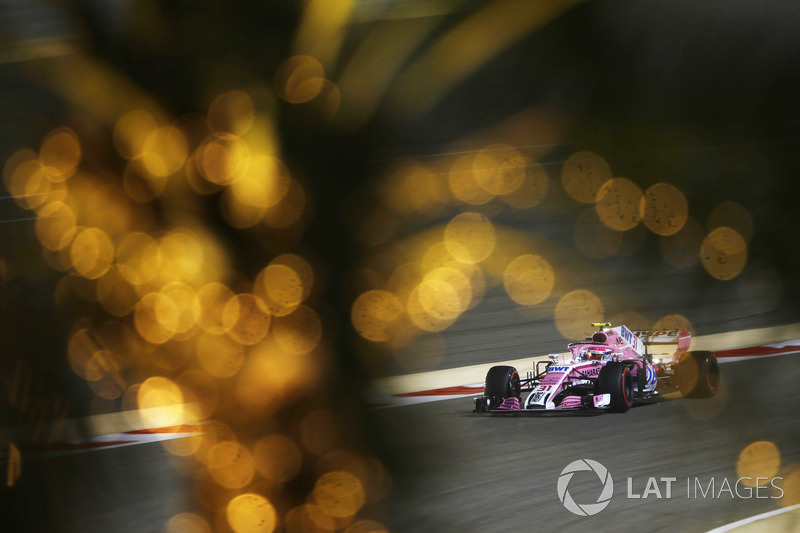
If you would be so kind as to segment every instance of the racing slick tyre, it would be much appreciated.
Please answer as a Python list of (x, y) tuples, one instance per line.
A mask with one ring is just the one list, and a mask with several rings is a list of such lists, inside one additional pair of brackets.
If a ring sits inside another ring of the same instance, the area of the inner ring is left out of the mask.
[(490, 408), (496, 408), (507, 398), (515, 397), (520, 398), (520, 379), (519, 374), (515, 368), (510, 366), (494, 366), (487, 372), (484, 389), (484, 395), (489, 398)]
[(675, 374), (679, 388), (683, 396), (687, 398), (709, 398), (714, 396), (719, 389), (720, 377), (719, 364), (714, 353), (709, 351), (690, 351), (681, 355)]
[(630, 370), (625, 364), (614, 362), (609, 362), (601, 369), (595, 384), (595, 394), (610, 394), (610, 400), (609, 411), (614, 412), (625, 412), (632, 406), (633, 400), (633, 378)]

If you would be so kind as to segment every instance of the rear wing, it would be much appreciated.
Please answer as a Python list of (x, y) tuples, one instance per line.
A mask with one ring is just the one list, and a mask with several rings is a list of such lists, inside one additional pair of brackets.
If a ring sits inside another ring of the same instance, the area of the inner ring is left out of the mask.
[(691, 342), (691, 333), (685, 329), (662, 329), (660, 330), (645, 330), (633, 331), (634, 335), (641, 340), (645, 347), (645, 354), (650, 355), (676, 355), (689, 349)]

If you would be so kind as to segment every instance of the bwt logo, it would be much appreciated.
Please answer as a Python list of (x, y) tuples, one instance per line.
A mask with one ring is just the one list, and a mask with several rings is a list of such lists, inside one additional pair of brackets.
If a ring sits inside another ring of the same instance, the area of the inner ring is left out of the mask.
[[(602, 464), (590, 459), (579, 459), (566, 466), (559, 476), (557, 484), (557, 491), (559, 499), (566, 509), (575, 514), (581, 516), (591, 516), (599, 513), (608, 506), (613, 495), (613, 480), (609, 472)], [(568, 488), (570, 482), (575, 473), (581, 471), (593, 471), (598, 477), (602, 485), (602, 489), (595, 503), (577, 504), (569, 493)]]

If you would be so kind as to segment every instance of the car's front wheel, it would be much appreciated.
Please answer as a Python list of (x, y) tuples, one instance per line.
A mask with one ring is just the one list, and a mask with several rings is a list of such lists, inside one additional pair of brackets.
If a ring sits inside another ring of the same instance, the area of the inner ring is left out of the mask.
[(520, 379), (519, 374), (515, 368), (510, 366), (494, 366), (488, 371), (484, 386), (484, 394), (489, 400), (489, 408), (495, 408), (501, 404), (505, 399), (513, 397), (520, 398)]
[(624, 412), (631, 408), (633, 401), (633, 379), (630, 369), (622, 363), (614, 362), (609, 362), (601, 369), (595, 384), (595, 394), (609, 394), (610, 398), (609, 411), (616, 412)]

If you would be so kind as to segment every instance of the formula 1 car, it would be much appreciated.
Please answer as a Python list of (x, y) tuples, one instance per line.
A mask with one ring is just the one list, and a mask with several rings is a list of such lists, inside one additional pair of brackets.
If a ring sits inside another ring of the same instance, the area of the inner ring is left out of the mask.
[[(474, 398), (474, 412), (538, 412), (558, 410), (602, 410), (614, 412), (625, 412), (637, 403), (658, 395), (679, 390), (685, 398), (711, 398), (719, 390), (720, 374), (719, 365), (713, 351), (688, 351), (691, 339), (690, 332), (683, 330), (631, 331), (625, 325), (612, 328), (610, 323), (592, 323), (597, 332), (583, 341), (568, 344), (569, 352), (548, 355), (549, 360), (538, 360), (526, 378), (521, 378), (517, 370), (510, 366), (494, 366), (487, 372), (483, 396)], [(527, 394), (522, 402), (522, 394)]]

